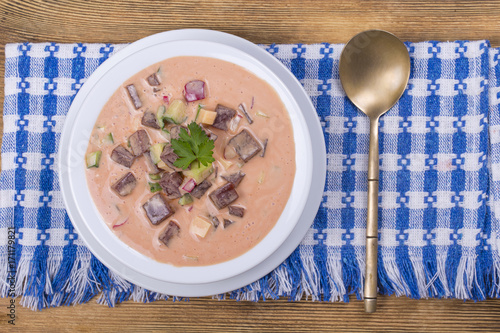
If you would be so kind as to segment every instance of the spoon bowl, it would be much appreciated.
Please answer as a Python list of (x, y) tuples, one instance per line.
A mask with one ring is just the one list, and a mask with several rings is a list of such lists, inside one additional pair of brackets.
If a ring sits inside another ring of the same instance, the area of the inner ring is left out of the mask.
[(368, 191), (366, 237), (366, 268), (364, 290), (365, 312), (375, 312), (377, 297), (377, 261), (378, 239), (378, 182), (379, 176), (378, 123), (379, 117), (385, 113), (400, 99), (408, 83), (410, 72), (410, 58), (406, 46), (395, 36), (387, 32), (379, 30), (369, 30), (354, 36), (345, 46), (340, 57), (339, 70), (340, 80), (347, 96), (358, 108), (370, 118), (370, 133), (368, 175)]

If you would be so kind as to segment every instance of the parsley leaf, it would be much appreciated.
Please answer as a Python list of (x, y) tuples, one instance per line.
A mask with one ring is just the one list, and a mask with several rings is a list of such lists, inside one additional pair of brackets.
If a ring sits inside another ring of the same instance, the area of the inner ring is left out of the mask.
[(187, 169), (192, 162), (197, 161), (205, 166), (206, 166), (216, 160), (213, 157), (214, 141), (209, 139), (205, 132), (197, 123), (193, 121), (188, 125), (189, 133), (182, 127), (179, 133), (179, 139), (172, 139), (171, 142), (174, 152), (180, 157), (173, 163), (173, 165), (182, 169)]

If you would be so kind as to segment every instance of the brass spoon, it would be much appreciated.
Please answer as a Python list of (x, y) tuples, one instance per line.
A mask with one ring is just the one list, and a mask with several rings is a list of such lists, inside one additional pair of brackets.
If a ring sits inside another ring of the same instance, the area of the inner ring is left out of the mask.
[(369, 30), (354, 36), (345, 46), (340, 57), (339, 70), (340, 80), (348, 98), (364, 113), (370, 118), (370, 131), (368, 177), (368, 192), (366, 238), (366, 271), (364, 289), (365, 311), (370, 313), (376, 311), (377, 295), (377, 261), (378, 239), (378, 201), (379, 167), (378, 126), (379, 117), (388, 111), (401, 97), (406, 87), (410, 72), (410, 58), (406, 46), (395, 36), (387, 32), (379, 30)]

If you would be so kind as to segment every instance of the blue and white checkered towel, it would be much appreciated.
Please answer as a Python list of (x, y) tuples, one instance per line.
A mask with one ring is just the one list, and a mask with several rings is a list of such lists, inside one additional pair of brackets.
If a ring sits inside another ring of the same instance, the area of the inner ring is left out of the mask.
[[(407, 43), (413, 63), (410, 82), (401, 100), (381, 119), (379, 223), (380, 229), (379, 274), (379, 291), (384, 294), (406, 295), (413, 298), (448, 297), (479, 300), (500, 295), (500, 52), (485, 41)], [(96, 67), (124, 45), (39, 43), (6, 45), (4, 123), (0, 188), (0, 296), (23, 296), (22, 304), (34, 309), (85, 302), (100, 293), (99, 300), (110, 305), (129, 299), (148, 301), (167, 297), (132, 285), (112, 273), (91, 255), (74, 230), (65, 212), (59, 188), (56, 165), (58, 142), (67, 111), (77, 91)], [(347, 301), (349, 294), (361, 295), (364, 275), (368, 136), (369, 132), (368, 119), (347, 100), (339, 82), (338, 61), (343, 45), (307, 44), (262, 46), (286, 65), (298, 78), (316, 106), (326, 139), (328, 169), (324, 198), (314, 223), (299, 247), (283, 264), (267, 276), (245, 288), (229, 293), (232, 298), (254, 300), (284, 296), (294, 300), (310, 295), (314, 300)]]

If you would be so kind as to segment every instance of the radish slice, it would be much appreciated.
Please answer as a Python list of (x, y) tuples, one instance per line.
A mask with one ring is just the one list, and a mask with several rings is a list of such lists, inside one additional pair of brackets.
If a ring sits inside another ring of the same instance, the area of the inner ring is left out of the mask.
[(128, 221), (128, 217), (124, 222), (113, 225), (112, 229), (113, 227), (113, 229), (116, 228), (117, 228), (127, 223)]
[(188, 212), (189, 212), (193, 209), (193, 205), (192, 205), (188, 208)]
[(196, 183), (194, 179), (192, 178), (181, 188), (184, 190), (188, 192), (191, 192), (194, 188), (196, 185)]
[(164, 103), (169, 104), (169, 96), (163, 96), (163, 99)]
[(200, 100), (205, 98), (205, 82), (200, 80), (194, 80), (189, 82), (185, 85), (184, 92), (184, 96), (186, 100), (186, 101), (190, 102)]

